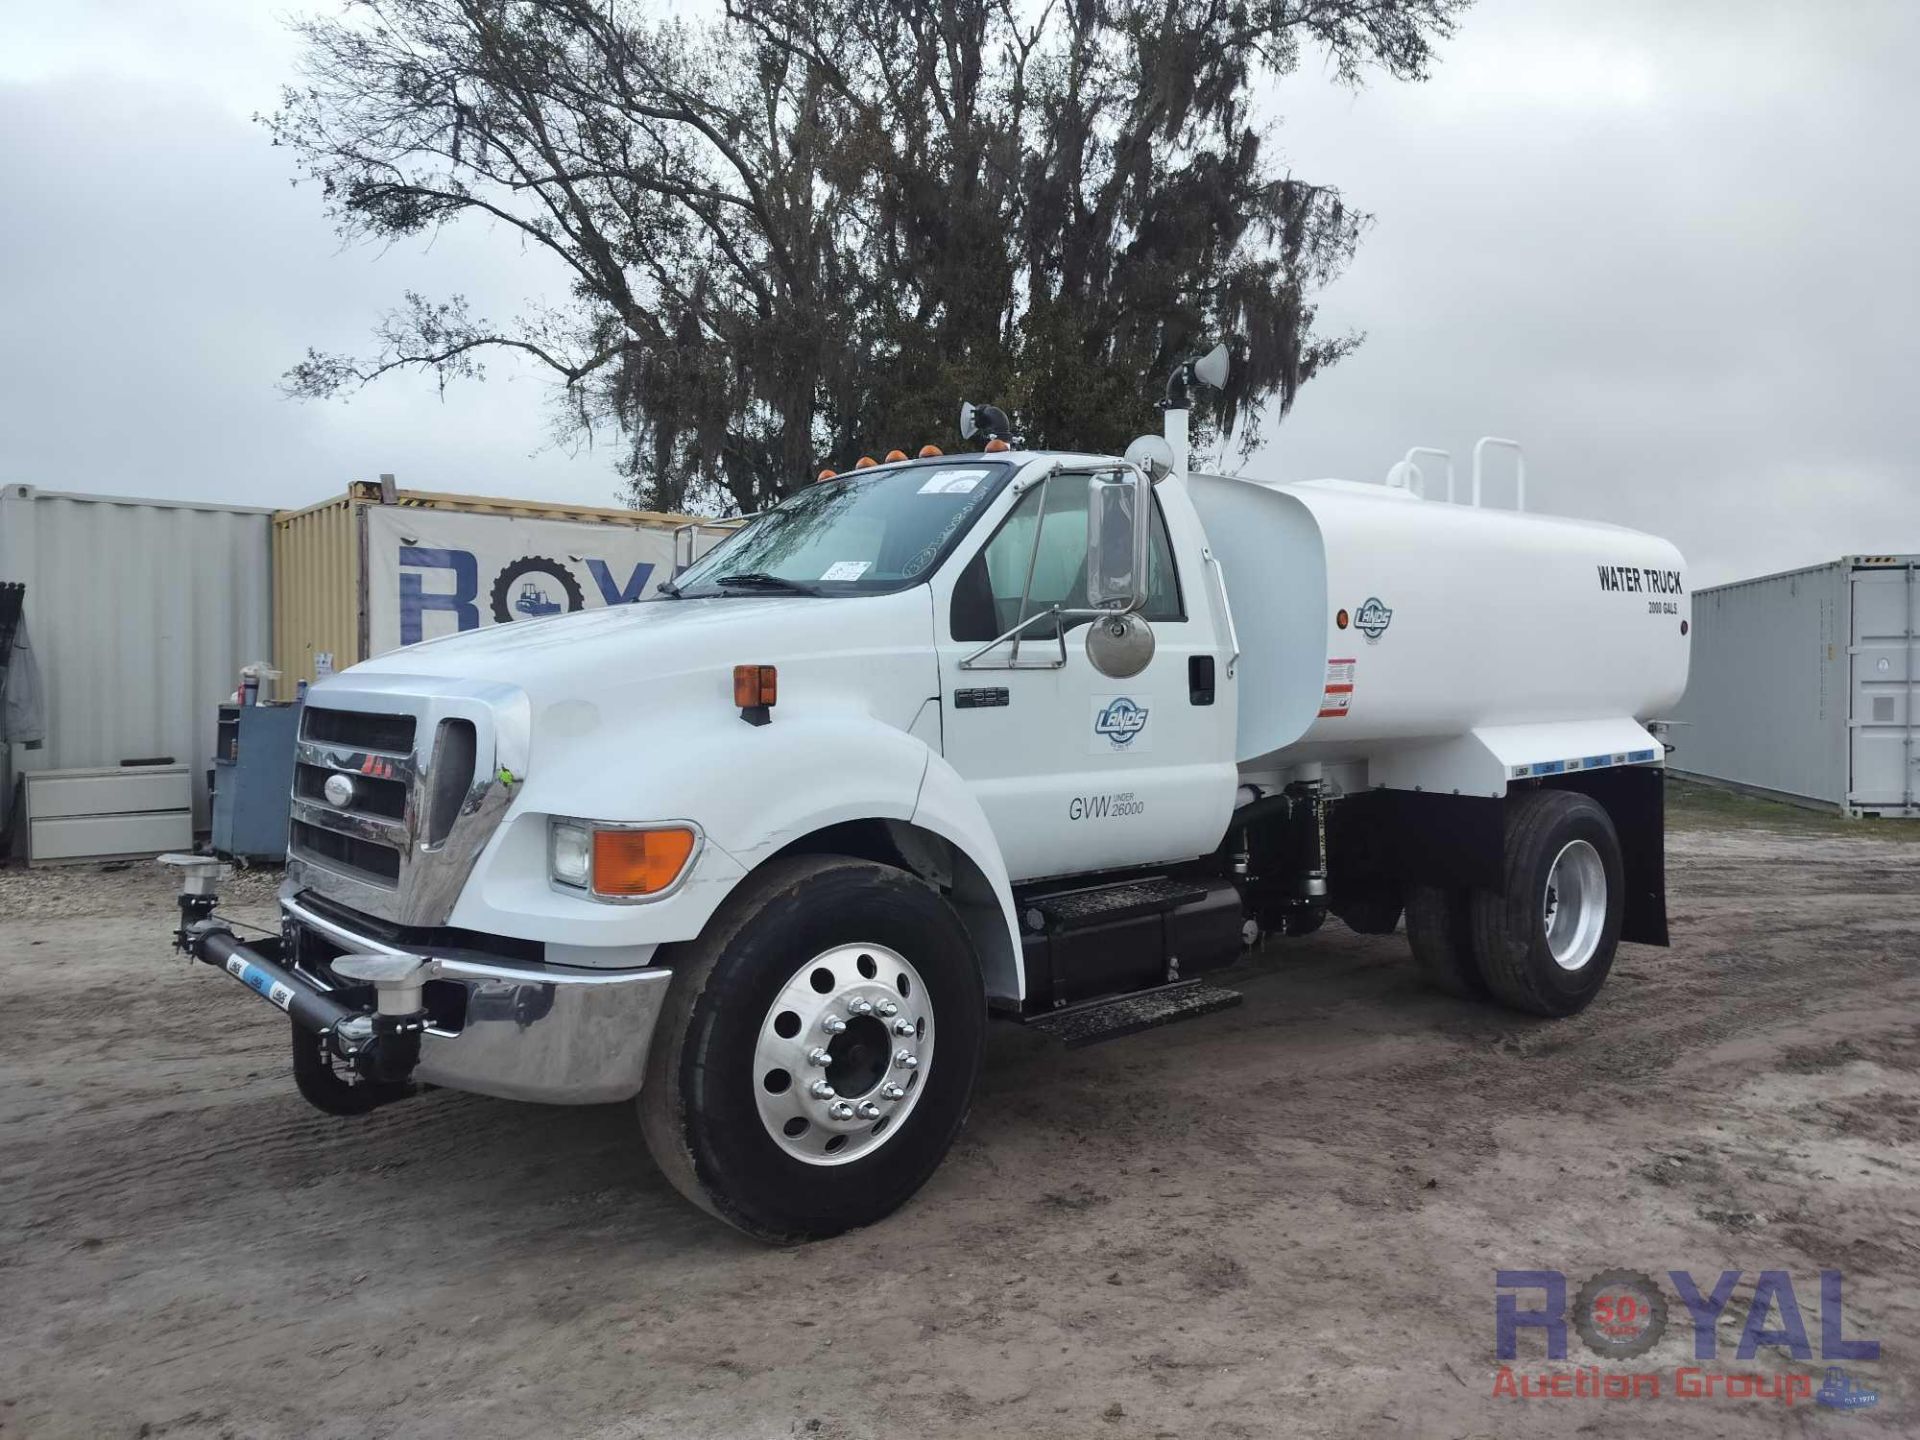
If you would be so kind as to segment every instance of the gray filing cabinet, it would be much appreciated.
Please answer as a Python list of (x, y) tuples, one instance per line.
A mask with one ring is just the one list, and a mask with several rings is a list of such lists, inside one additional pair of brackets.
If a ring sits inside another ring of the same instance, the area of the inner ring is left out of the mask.
[(27, 858), (30, 865), (155, 855), (165, 851), (190, 849), (193, 841), (192, 800), (188, 767), (179, 765), (29, 771), (24, 777)]

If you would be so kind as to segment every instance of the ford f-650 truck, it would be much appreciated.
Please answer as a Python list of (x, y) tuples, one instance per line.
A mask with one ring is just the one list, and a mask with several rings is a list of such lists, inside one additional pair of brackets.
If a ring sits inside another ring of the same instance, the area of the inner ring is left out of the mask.
[(187, 859), (178, 941), (291, 1015), (298, 1088), (323, 1110), (354, 1114), (436, 1085), (535, 1102), (637, 1101), (644, 1140), (678, 1189), (723, 1220), (769, 1240), (824, 1236), (885, 1217), (929, 1178), (966, 1118), (990, 1015), (1054, 1028), (1071, 1042), (1202, 1012), (1237, 998), (1202, 978), (1266, 934), (1305, 935), (1330, 914), (1363, 933), (1406, 929), (1416, 965), (1440, 988), (1551, 1017), (1580, 1011), (1603, 985), (1619, 941), (1666, 943), (1661, 746), (1642, 725), (1684, 689), (1690, 608), (1678, 552), (1649, 534), (1483, 505), (1478, 463), (1471, 497), (1441, 498), (1404, 462), (1385, 483), (1272, 483), (1187, 472), (1184, 400), (1193, 364), (1176, 373), (1166, 435), (1143, 437), (1125, 456), (1025, 451), (997, 410), (969, 411), (985, 450), (874, 464), (807, 484), (638, 603), (462, 633), (386, 654), (314, 686), (299, 737), (281, 936), (245, 942), (216, 915), (217, 866)]

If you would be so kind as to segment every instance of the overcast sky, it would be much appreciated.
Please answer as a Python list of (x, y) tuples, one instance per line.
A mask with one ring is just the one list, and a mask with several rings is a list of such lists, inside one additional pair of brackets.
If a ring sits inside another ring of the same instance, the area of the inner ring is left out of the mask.
[[(1323, 326), (1368, 333), (1360, 352), (1309, 387), (1248, 470), (1281, 478), (1378, 478), (1409, 444), (1441, 445), (1465, 460), (1478, 434), (1506, 434), (1526, 444), (1531, 507), (1651, 528), (1679, 542), (1699, 584), (1870, 550), (1920, 551), (1920, 437), (1912, 424), (1920, 381), (1920, 98), (1910, 61), (1920, 50), (1920, 4), (1904, 0), (1481, 0), (1426, 85), (1337, 89), (1312, 64), (1269, 96), (1286, 162), (1303, 178), (1335, 184), (1378, 218), (1352, 269), (1321, 301)], [(432, 380), (393, 378), (343, 404), (283, 400), (276, 379), (307, 348), (364, 350), (371, 325), (407, 288), (471, 294), (481, 312), (508, 313), (558, 286), (549, 262), (486, 230), (455, 228), (429, 243), (344, 249), (250, 116), (271, 104), (296, 55), (274, 8), (248, 0), (69, 0), (7, 7), (0, 27), (0, 479), (68, 490), (299, 506), (387, 470), (411, 487), (611, 504), (617, 487), (609, 456), (552, 445), (540, 377), (503, 358), (485, 382), (438, 394)]]

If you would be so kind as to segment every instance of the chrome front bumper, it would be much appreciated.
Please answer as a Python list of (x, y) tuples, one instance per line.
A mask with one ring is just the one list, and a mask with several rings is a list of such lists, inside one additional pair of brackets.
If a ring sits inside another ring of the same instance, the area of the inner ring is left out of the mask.
[[(429, 979), (457, 983), (467, 990), (464, 1026), (456, 1033), (427, 1027), (415, 1078), (431, 1084), (509, 1099), (560, 1104), (604, 1103), (629, 1099), (641, 1090), (654, 1029), (672, 973), (666, 968), (596, 971), (478, 960), (469, 952), (440, 955), (416, 949), (404, 950), (353, 931), (285, 896), (280, 903), (288, 921), (354, 953), (425, 955), (432, 963)], [(325, 978), (303, 969), (302, 977), (324, 987)]]

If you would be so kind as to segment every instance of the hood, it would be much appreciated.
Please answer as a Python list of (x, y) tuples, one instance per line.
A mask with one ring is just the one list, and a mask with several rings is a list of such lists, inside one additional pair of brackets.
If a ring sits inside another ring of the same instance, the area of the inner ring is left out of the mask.
[(731, 667), (746, 663), (782, 665), (782, 703), (827, 689), (888, 718), (907, 705), (906, 724), (922, 700), (938, 693), (930, 589), (924, 585), (887, 595), (836, 597), (749, 595), (650, 600), (535, 620), (517, 621), (422, 642), (363, 662), (313, 687), (316, 700), (374, 678), (430, 690), (435, 679), (500, 682), (523, 690), (538, 714), (548, 706), (585, 700), (603, 706), (632, 702), (648, 707), (731, 691)]

